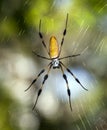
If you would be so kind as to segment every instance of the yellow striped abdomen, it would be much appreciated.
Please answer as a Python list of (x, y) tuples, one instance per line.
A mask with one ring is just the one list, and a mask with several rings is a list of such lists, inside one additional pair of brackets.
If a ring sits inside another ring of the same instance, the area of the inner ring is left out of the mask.
[(50, 38), (49, 49), (50, 58), (57, 58), (59, 54), (59, 48), (56, 38), (53, 36)]

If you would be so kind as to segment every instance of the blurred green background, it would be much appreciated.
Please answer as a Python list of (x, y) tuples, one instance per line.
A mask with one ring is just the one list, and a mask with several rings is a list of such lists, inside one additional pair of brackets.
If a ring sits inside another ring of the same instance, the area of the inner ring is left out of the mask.
[[(107, 0), (25, 0), (1, 0), (0, 3), (0, 130), (61, 130), (107, 130)], [(51, 70), (49, 77), (44, 86), (43, 91), (38, 101), (37, 108), (40, 113), (36, 113), (36, 111), (31, 111), (36, 98), (37, 91), (41, 84), (43, 80), (43, 76), (40, 77), (38, 81), (34, 84), (30, 90), (26, 92), (24, 90), (29, 86), (32, 81), (40, 71), (43, 68), (48, 64), (48, 61), (39, 58), (32, 54), (32, 50), (35, 50), (38, 54), (42, 55), (47, 56), (46, 52), (42, 45), (38, 34), (39, 22), (40, 18), (42, 21), (41, 28), (47, 48), (49, 44), (49, 40), (50, 36), (55, 35), (58, 41), (59, 45), (61, 41), (63, 32), (65, 26), (65, 22), (67, 13), (69, 14), (67, 30), (61, 56), (64, 56), (81, 53), (81, 56), (74, 58), (70, 58), (63, 61), (66, 66), (70, 68), (72, 71), (85, 87), (88, 88), (88, 92), (82, 89), (70, 75), (65, 71), (68, 78), (69, 86), (71, 90), (71, 99), (73, 111), (71, 112), (69, 107), (68, 98), (66, 90), (66, 85), (64, 79), (62, 78), (61, 71), (57, 70)]]

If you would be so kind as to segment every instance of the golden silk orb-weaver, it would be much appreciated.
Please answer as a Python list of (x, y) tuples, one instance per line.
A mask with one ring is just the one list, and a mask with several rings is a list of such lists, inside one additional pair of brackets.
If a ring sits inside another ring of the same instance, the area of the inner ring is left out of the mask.
[(65, 29), (64, 29), (62, 38), (60, 46), (59, 45), (55, 36), (51, 36), (49, 46), (49, 50), (47, 47), (45, 42), (43, 38), (43, 36), (41, 32), (41, 21), (40, 19), (39, 28), (39, 36), (41, 40), (43, 45), (47, 52), (49, 56), (49, 58), (47, 57), (42, 56), (33, 51), (33, 52), (37, 57), (48, 60), (51, 62), (45, 67), (47, 68), (42, 69), (35, 79), (34, 79), (30, 85), (25, 91), (27, 91), (30, 87), (31, 89), (31, 87), (43, 73), (47, 70), (47, 72), (43, 79), (42, 84), (38, 91), (36, 100), (34, 105), (32, 109), (34, 109), (35, 108), (39, 97), (42, 91), (43, 86), (46, 81), (48, 78), (49, 73), (52, 67), (54, 68), (52, 69), (61, 69), (62, 75), (64, 80), (65, 80), (67, 88), (67, 92), (69, 99), (69, 103), (71, 111), (72, 109), (71, 102), (70, 98), (71, 94), (69, 87), (69, 86), (66, 74), (65, 75), (64, 70), (65, 68), (67, 72), (71, 74), (76, 81), (83, 89), (87, 90), (81, 83), (77, 77), (76, 79), (76, 76), (72, 73), (70, 69), (65, 66), (61, 60), (68, 58), (71, 58), (79, 56), (80, 54), (73, 55), (62, 57), (60, 57), (61, 52), (64, 41), (65, 36), (67, 31), (68, 15), (68, 13), (66, 17)]

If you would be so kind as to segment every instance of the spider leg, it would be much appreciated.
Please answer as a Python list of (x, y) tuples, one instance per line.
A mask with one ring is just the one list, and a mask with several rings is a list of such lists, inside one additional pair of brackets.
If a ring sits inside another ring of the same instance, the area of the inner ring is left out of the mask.
[(68, 14), (67, 12), (66, 22), (64, 32), (63, 30), (63, 35), (60, 47), (59, 55), (60, 57), (60, 55), (64, 41), (64, 39), (66, 34), (67, 28), (68, 18)]
[(69, 97), (69, 103), (71, 112), (72, 111), (71, 98), (70, 100), (71, 96), (71, 92), (69, 88), (67, 77), (64, 73), (63, 69), (61, 64), (60, 63), (61, 72), (62, 70), (63, 77), (66, 83), (67, 87), (67, 93)]
[[(34, 79), (30, 85), (26, 90), (25, 88), (25, 91), (29, 90), (32, 86), (43, 73), (45, 72), (46, 68), (45, 68), (43, 69), (42, 69), (35, 79)], [(47, 67), (52, 63), (50, 62)]]
[(45, 83), (48, 78), (48, 76), (52, 66), (52, 63), (51, 63), (48, 69), (48, 71), (46, 75), (45, 75), (41, 86), (39, 90), (38, 91), (36, 100), (34, 105), (32, 109), (33, 111), (34, 109), (35, 108), (39, 97), (42, 91), (44, 83)]
[(49, 58), (45, 57), (38, 54), (34, 51), (32, 51), (37, 57), (48, 60), (52, 60)]
[(59, 60), (66, 59), (67, 58), (80, 56), (82, 54), (75, 54), (77, 55), (73, 55), (64, 57), (59, 58)]
[(41, 28), (41, 21), (40, 19), (39, 26), (39, 36), (42, 41), (42, 43), (48, 54), (50, 57), (48, 49), (44, 41), (43, 36), (40, 30)]
[(68, 69), (60, 60), (61, 65), (63, 65), (68, 72), (69, 73), (71, 74), (76, 81), (76, 82), (80, 84), (80, 85), (84, 90), (88, 91), (89, 90), (85, 88), (81, 83), (77, 77), (76, 79), (76, 76), (69, 70), (71, 69)]

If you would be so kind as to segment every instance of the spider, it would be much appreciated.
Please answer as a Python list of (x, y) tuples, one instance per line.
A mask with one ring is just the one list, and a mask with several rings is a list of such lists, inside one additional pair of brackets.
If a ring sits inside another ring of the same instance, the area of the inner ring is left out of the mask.
[(62, 73), (63, 79), (65, 80), (67, 88), (67, 92), (69, 99), (69, 103), (71, 111), (72, 111), (71, 100), (70, 101), (71, 94), (67, 78), (66, 74), (64, 72), (64, 68), (65, 68), (67, 72), (71, 74), (76, 81), (81, 87), (87, 91), (88, 91), (81, 83), (77, 77), (76, 79), (76, 76), (72, 73), (70, 69), (65, 66), (61, 60), (68, 58), (70, 58), (71, 56), (71, 58), (79, 56), (80, 54), (73, 55), (62, 57), (60, 57), (61, 52), (64, 41), (65, 36), (67, 31), (68, 15), (68, 12), (66, 18), (65, 28), (63, 32), (63, 36), (62, 38), (60, 48), (57, 41), (57, 40), (55, 36), (51, 36), (50, 38), (49, 49), (48, 49), (44, 40), (43, 37), (41, 30), (41, 21), (40, 19), (39, 26), (39, 36), (41, 40), (43, 45), (47, 52), (49, 56), (49, 58), (47, 57), (42, 56), (33, 51), (33, 52), (37, 57), (48, 60), (51, 62), (45, 67), (47, 68), (42, 69), (35, 79), (34, 79), (30, 85), (25, 91), (26, 91), (31, 88), (31, 87), (43, 73), (47, 70), (47, 72), (43, 79), (42, 84), (38, 91), (36, 100), (34, 105), (32, 109), (33, 109), (33, 111), (36, 106), (38, 99), (41, 94), (43, 87), (44, 84), (48, 78), (49, 73), (52, 67), (54, 68), (52, 69), (60, 69)]

